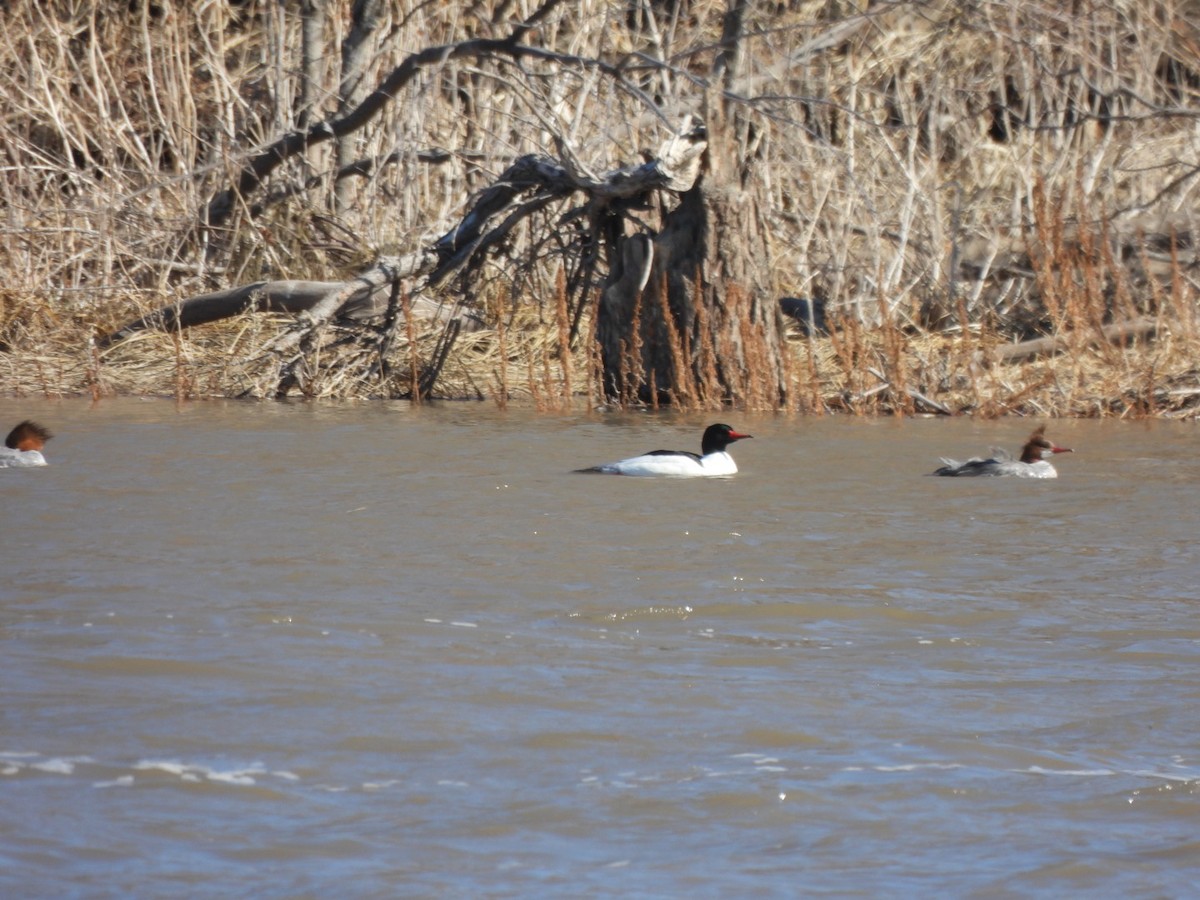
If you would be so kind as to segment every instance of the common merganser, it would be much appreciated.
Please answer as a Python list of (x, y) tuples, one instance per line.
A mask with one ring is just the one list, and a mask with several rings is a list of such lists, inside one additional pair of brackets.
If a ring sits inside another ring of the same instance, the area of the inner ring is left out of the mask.
[(30, 420), (25, 420), (18, 424), (7, 436), (4, 447), (0, 449), (0, 467), (25, 467), (46, 466), (47, 462), (41, 452), (52, 435), (46, 428)]
[(968, 476), (1009, 476), (1046, 479), (1057, 478), (1057, 472), (1047, 460), (1055, 454), (1073, 452), (1070, 448), (1057, 446), (1044, 436), (1045, 424), (1035, 430), (1024, 445), (1019, 460), (1015, 460), (1004, 450), (993, 450), (994, 456), (987, 459), (973, 458), (961, 463), (951, 459), (942, 458), (943, 466), (936, 470), (932, 475), (957, 477)]
[(697, 477), (728, 476), (737, 473), (738, 469), (733, 459), (726, 449), (729, 444), (753, 436), (734, 431), (730, 426), (723, 424), (713, 424), (705, 430), (702, 440), (702, 455), (681, 451), (658, 450), (609, 464), (576, 470), (580, 472), (639, 476), (664, 476)]

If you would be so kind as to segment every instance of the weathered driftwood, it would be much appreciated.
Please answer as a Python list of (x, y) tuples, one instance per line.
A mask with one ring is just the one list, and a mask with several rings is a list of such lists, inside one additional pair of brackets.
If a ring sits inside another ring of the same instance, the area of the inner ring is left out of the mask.
[[(102, 349), (125, 339), (142, 330), (158, 330), (169, 331), (201, 325), (236, 316), (248, 311), (298, 313), (312, 308), (327, 296), (343, 287), (342, 282), (327, 282), (282, 280), (257, 282), (193, 297), (165, 307), (125, 325), (117, 331), (98, 340), (97, 345)], [(374, 293), (363, 284), (352, 302), (374, 312), (376, 306)]]
[[(994, 353), (994, 359), (999, 362), (1013, 362), (1026, 360), (1046, 355), (1053, 355), (1068, 349), (1072, 344), (1073, 338), (1069, 336), (1050, 336), (997, 347)], [(1102, 342), (1117, 343), (1125, 340), (1156, 336), (1160, 325), (1157, 319), (1143, 317), (1131, 321), (1104, 326), (1098, 332), (1086, 338), (1087, 343), (1096, 345)]]
[(426, 287), (436, 287), (470, 260), (506, 238), (518, 222), (550, 202), (581, 191), (602, 203), (644, 196), (658, 189), (668, 189), (695, 175), (704, 146), (703, 140), (684, 140), (674, 137), (665, 142), (663, 156), (650, 162), (616, 170), (601, 177), (572, 174), (566, 166), (546, 156), (530, 155), (517, 159), (492, 186), (482, 192), (462, 221), (428, 248), (400, 257), (383, 259), (348, 282), (262, 281), (185, 299), (127, 324), (100, 342), (103, 347), (123, 339), (142, 329), (168, 330), (210, 323), (251, 310), (306, 313), (305, 323), (324, 324), (336, 315), (359, 314), (365, 316), (382, 314), (389, 278), (424, 278)]
[[(281, 387), (298, 383), (298, 355), (316, 347), (316, 338), (331, 322), (360, 323), (388, 318), (389, 287), (405, 281), (412, 307), (440, 308), (432, 295), (454, 275), (469, 285), (489, 253), (510, 241), (515, 228), (539, 210), (582, 194), (583, 205), (564, 214), (563, 218), (584, 221), (603, 233), (580, 238), (580, 245), (610, 243), (620, 228), (626, 208), (645, 208), (654, 192), (692, 187), (706, 145), (704, 127), (687, 122), (683, 132), (668, 139), (656, 159), (596, 176), (569, 158), (562, 162), (539, 154), (520, 157), (488, 188), (481, 193), (459, 223), (434, 243), (403, 256), (384, 258), (346, 282), (283, 281), (258, 282), (186, 299), (135, 320), (98, 342), (104, 348), (141, 330), (183, 328), (212, 322), (253, 310), (297, 313), (297, 320), (265, 347), (257, 359), (273, 354), (281, 363)], [(444, 361), (464, 323), (452, 316), (434, 355)], [(391, 346), (391, 336), (380, 334), (372, 337), (379, 347)], [(436, 375), (423, 377), (423, 385), (431, 389)], [(385, 330), (396, 327), (395, 315), (383, 324)]]
[[(97, 348), (104, 349), (143, 330), (169, 331), (211, 323), (252, 311), (306, 314), (300, 322), (309, 326), (325, 324), (336, 316), (352, 322), (369, 320), (384, 315), (388, 301), (388, 288), (393, 279), (409, 277), (433, 266), (436, 256), (418, 252), (402, 258), (383, 258), (371, 268), (347, 282), (332, 282), (297, 280), (262, 281), (196, 296), (165, 307), (122, 326), (119, 330), (97, 340)], [(441, 304), (426, 303), (417, 311), (421, 318), (435, 318), (446, 313)]]
[(419, 275), (432, 261), (431, 254), (420, 252), (402, 257), (390, 257), (381, 259), (369, 269), (321, 296), (317, 302), (303, 311), (294, 325), (267, 345), (263, 352), (285, 354), (297, 347), (305, 337), (324, 326), (335, 317), (345, 312), (349, 305), (358, 301), (360, 297), (373, 295), (402, 279)]

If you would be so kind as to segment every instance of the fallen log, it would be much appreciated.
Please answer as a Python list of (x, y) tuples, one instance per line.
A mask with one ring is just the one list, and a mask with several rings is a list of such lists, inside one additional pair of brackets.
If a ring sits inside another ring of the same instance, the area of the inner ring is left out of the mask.
[[(1038, 338), (996, 348), (994, 359), (998, 362), (1016, 362), (1059, 353), (1069, 348), (1073, 337), (1060, 335)], [(1088, 346), (1098, 345), (1102, 342), (1117, 343), (1129, 339), (1136, 339), (1156, 336), (1161, 324), (1155, 318), (1143, 317), (1129, 321), (1105, 326), (1086, 340)]]
[[(312, 309), (326, 297), (344, 287), (342, 282), (281, 280), (277, 281), (261, 281), (193, 297), (162, 308), (125, 325), (118, 330), (97, 340), (97, 348), (104, 349), (143, 330), (172, 331), (218, 321), (250, 311), (296, 313)], [(376, 291), (364, 283), (351, 299), (353, 304), (374, 306)], [(381, 300), (386, 305), (386, 296)]]
[(283, 354), (293, 350), (308, 336), (325, 325), (336, 316), (344, 314), (347, 308), (356, 302), (360, 294), (372, 295), (385, 292), (399, 279), (416, 275), (432, 261), (431, 255), (418, 252), (404, 257), (383, 257), (369, 269), (358, 274), (352, 281), (337, 283), (303, 311), (297, 322), (270, 342), (263, 352)]

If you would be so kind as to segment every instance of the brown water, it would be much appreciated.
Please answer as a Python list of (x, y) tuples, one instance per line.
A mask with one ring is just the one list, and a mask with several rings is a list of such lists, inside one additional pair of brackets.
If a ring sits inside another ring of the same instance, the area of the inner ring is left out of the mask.
[(0, 546), (0, 896), (396, 897), (1186, 896), (1200, 890), (1200, 615), (1200, 465), (1195, 424), (1051, 422), (1050, 436), (1078, 452), (1058, 459), (1058, 481), (928, 479), (939, 458), (1019, 445), (1032, 423), (721, 417), (757, 436), (733, 447), (743, 473), (731, 480), (669, 481), (574, 475), (569, 470), (662, 446), (691, 449), (706, 418), (537, 416), (476, 406), (292, 406), (119, 401), (89, 404), (0, 401), (1, 424), (32, 415), (57, 430), (45, 470), (0, 470), (6, 514)]

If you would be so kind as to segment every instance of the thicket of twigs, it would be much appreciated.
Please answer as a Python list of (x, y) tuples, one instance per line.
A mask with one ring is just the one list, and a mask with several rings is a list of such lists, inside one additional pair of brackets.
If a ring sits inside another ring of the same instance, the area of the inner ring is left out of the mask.
[[(865, 0), (586, 0), (556, 5), (521, 39), (529, 54), (453, 54), (426, 63), (386, 109), (348, 140), (315, 147), (271, 175), (262, 192), (239, 200), (217, 228), (203, 222), (250, 154), (297, 127), (345, 113), (406, 60), (433, 47), (503, 35), (548, 3), (533, 0), (426, 3), (121, 0), (14, 0), (0, 9), (0, 391), (11, 394), (160, 393), (185, 397), (263, 395), (262, 372), (252, 361), (279, 330), (279, 319), (260, 313), (177, 333), (146, 332), (100, 351), (91, 339), (174, 300), (260, 279), (340, 280), (380, 254), (409, 251), (447, 232), (479, 190), (524, 152), (548, 153), (598, 173), (637, 161), (710, 91), (717, 56), (736, 57), (739, 75), (730, 98), (746, 112), (741, 160), (721, 189), (759, 191), (773, 212), (772, 272), (777, 292), (824, 302), (829, 333), (794, 338), (792, 406), (800, 411), (960, 411), (1065, 415), (1191, 415), (1200, 405), (1197, 233), (1200, 190), (1200, 8), (1198, 0), (869, 2)], [(481, 292), (445, 285), (446, 307), (482, 325), (459, 336), (442, 369), (439, 394), (560, 406), (599, 402), (593, 347), (563, 304), (555, 266), (495, 267)], [(415, 319), (371, 393), (400, 396), (442, 333), (433, 319)], [(314, 379), (309, 396), (361, 396), (364, 384)], [(1010, 354), (1004, 348), (1042, 335), (1059, 339), (1053, 353)], [(355, 31), (352, 8), (379, 13)], [(568, 342), (567, 320), (585, 339)]]

